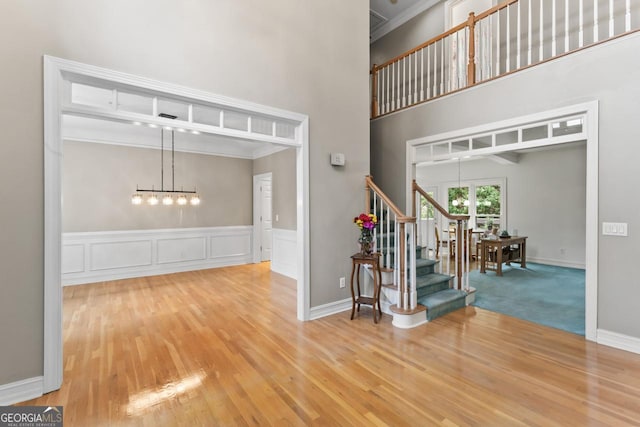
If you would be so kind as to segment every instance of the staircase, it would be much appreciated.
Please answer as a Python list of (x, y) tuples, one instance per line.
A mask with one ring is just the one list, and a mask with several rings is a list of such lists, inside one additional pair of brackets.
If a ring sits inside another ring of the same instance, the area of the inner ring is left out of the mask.
[[(421, 247), (416, 247), (416, 276), (417, 304), (426, 308), (425, 313), (426, 318), (423, 318), (421, 323), (432, 320), (456, 310), (465, 307), (468, 293), (462, 290), (452, 289), (453, 275), (435, 272), (440, 260), (426, 259), (421, 257), (424, 251)], [(397, 303), (397, 287), (393, 283), (393, 276), (390, 271), (383, 272), (382, 303), (384, 311), (391, 315), (395, 314), (387, 307)], [(392, 266), (395, 260), (395, 231), (391, 225), (392, 230), (389, 234), (389, 251)], [(387, 248), (381, 246), (381, 235), (377, 234), (376, 246), (385, 256)]]
[[(378, 225), (374, 230), (375, 250), (381, 254), (380, 261), (382, 275), (381, 310), (393, 316), (393, 325), (402, 328), (411, 328), (427, 322), (471, 303), (475, 295), (468, 285), (469, 260), (455, 256), (453, 270), (447, 254), (442, 256), (446, 262), (443, 266), (439, 259), (429, 259), (432, 251), (417, 244), (423, 240), (418, 234), (416, 219), (416, 199), (425, 195), (428, 202), (447, 220), (457, 224), (458, 236), (466, 232), (466, 225), (469, 217), (464, 215), (451, 215), (414, 183), (412, 189), (413, 199), (413, 216), (407, 216), (376, 186), (371, 177), (366, 176), (366, 212), (374, 212), (378, 218)], [(469, 250), (461, 252), (468, 254)], [(451, 269), (455, 274), (450, 274)]]

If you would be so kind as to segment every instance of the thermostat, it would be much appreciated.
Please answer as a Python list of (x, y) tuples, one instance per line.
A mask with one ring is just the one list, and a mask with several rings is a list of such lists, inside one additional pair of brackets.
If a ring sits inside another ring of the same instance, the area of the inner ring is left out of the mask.
[(331, 165), (336, 166), (344, 166), (345, 164), (345, 155), (342, 153), (331, 153), (330, 155), (330, 159)]

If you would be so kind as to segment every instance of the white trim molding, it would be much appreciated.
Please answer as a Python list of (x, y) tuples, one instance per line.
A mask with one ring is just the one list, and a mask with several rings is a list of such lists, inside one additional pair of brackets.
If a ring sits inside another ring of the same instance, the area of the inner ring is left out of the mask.
[[(583, 127), (579, 137), (571, 134), (561, 138), (550, 138), (537, 142), (536, 146), (554, 145), (572, 142), (576, 140), (586, 139), (587, 146), (586, 173), (585, 279), (585, 339), (596, 342), (597, 336), (598, 279), (598, 238), (600, 231), (598, 221), (598, 149), (599, 103), (596, 99), (591, 101), (504, 120), (464, 129), (459, 129), (435, 135), (426, 135), (406, 142), (406, 181), (405, 185), (406, 193), (406, 210), (411, 211), (411, 184), (416, 175), (416, 164), (420, 162), (418, 148), (432, 143), (494, 132), (503, 129), (511, 129), (523, 127), (532, 123), (557, 120), (569, 117), (581, 117), (583, 121)], [(504, 146), (491, 148), (491, 154), (496, 154), (502, 151), (510, 151), (514, 147)], [(477, 153), (470, 151), (465, 154), (473, 155)]]
[(597, 329), (597, 343), (611, 347), (635, 353), (640, 355), (640, 338), (638, 338), (622, 334), (601, 329)]
[(272, 231), (272, 251), (271, 270), (277, 273), (284, 275), (293, 279), (296, 279), (297, 269), (297, 262), (296, 255), (297, 243), (296, 238), (297, 234), (295, 230), (276, 229), (275, 227)]
[(36, 398), (43, 395), (43, 376), (35, 377), (6, 384), (0, 386), (0, 406), (6, 406)]
[(552, 259), (548, 258), (531, 257), (527, 255), (527, 262), (556, 266), (561, 267), (571, 268), (578, 269), (584, 269), (587, 267), (584, 263), (565, 260)]
[[(63, 371), (62, 344), (62, 288), (61, 284), (62, 222), (62, 121), (63, 107), (68, 114), (81, 114), (87, 112), (85, 108), (81, 111), (68, 103), (70, 80), (97, 82), (111, 86), (138, 89), (150, 94), (162, 94), (196, 103), (215, 104), (230, 110), (241, 110), (250, 115), (255, 114), (282, 121), (294, 127), (295, 138), (289, 141), (283, 138), (264, 136), (247, 132), (243, 135), (228, 129), (218, 129), (215, 133), (227, 136), (237, 137), (295, 147), (297, 151), (297, 269), (297, 316), (299, 320), (309, 320), (310, 303), (309, 232), (309, 121), (308, 115), (214, 94), (204, 91), (95, 66), (44, 55), (43, 59), (44, 73), (44, 241), (44, 313), (43, 320), (44, 340), (43, 393), (61, 388)], [(125, 112), (107, 112), (103, 109), (91, 112), (90, 116), (103, 119), (136, 120)], [(153, 118), (148, 123), (162, 124), (165, 119)], [(199, 127), (192, 123), (191, 128)]]
[(346, 311), (352, 309), (352, 299), (350, 298), (345, 299), (329, 303), (314, 307), (310, 308), (310, 320), (313, 320), (328, 316)]
[(253, 226), (230, 226), (222, 227), (116, 231), (64, 233), (62, 237), (62, 286), (74, 285), (195, 270), (251, 263)]

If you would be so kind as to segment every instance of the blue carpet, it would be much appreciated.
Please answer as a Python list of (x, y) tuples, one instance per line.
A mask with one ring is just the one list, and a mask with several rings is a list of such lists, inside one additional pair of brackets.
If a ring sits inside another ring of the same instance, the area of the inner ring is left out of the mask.
[(581, 335), (585, 335), (585, 270), (530, 263), (527, 263), (527, 268), (523, 270), (517, 262), (511, 266), (503, 265), (503, 277), (498, 277), (494, 271), (481, 274), (478, 269), (471, 271), (469, 277), (470, 286), (477, 288), (475, 306)]

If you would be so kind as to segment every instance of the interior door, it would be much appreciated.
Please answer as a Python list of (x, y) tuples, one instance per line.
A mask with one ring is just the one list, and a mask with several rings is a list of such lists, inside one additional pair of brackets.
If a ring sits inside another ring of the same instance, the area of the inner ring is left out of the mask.
[(261, 261), (271, 261), (272, 241), (272, 184), (271, 177), (265, 177), (260, 180), (261, 216), (260, 226), (261, 230)]

